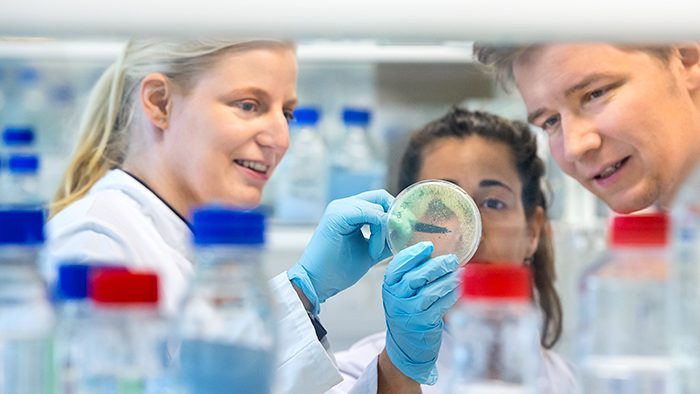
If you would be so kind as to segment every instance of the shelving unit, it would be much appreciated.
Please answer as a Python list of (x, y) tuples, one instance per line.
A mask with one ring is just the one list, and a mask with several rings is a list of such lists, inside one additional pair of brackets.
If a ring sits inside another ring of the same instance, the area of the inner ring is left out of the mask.
[[(300, 63), (326, 64), (336, 63), (472, 63), (472, 43), (468, 41), (455, 41), (419, 44), (394, 44), (382, 43), (372, 40), (353, 41), (349, 40), (304, 40), (298, 44), (297, 52)], [(40, 61), (44, 60), (57, 61), (93, 60), (109, 62), (116, 58), (124, 44), (125, 40), (93, 40), (42, 38), (16, 38), (0, 38), (0, 59), (7, 59)]]
[(651, 1), (619, 0), (615, 1), (597, 0), (566, 2), (551, 0), (507, 0), (471, 1), (435, 0), (424, 2), (356, 0), (351, 2), (312, 0), (293, 2), (279, 0), (245, 3), (202, 0), (196, 2), (156, 0), (145, 2), (138, 0), (107, 2), (84, 0), (47, 1), (43, 0), (4, 0), (0, 5), (0, 35), (37, 36), (124, 37), (134, 35), (177, 35), (202, 34), (288, 37), (292, 38), (375, 39), (436, 41), (462, 39), (498, 41), (585, 40), (611, 39), (641, 42), (695, 38), (700, 36), (700, 24), (696, 23), (700, 8), (700, 2), (683, 0)]
[[(511, 42), (615, 40), (625, 42), (659, 42), (700, 38), (700, 1), (674, 0), (649, 2), (634, 0), (591, 0), (584, 2), (565, 2), (550, 0), (510, 0), (472, 1), (436, 0), (425, 2), (358, 0), (342, 3), (323, 0), (250, 2), (245, 4), (209, 0), (172, 2), (163, 0), (106, 2), (90, 0), (63, 0), (55, 3), (42, 0), (3, 0), (0, 4), (0, 59), (65, 61), (84, 60), (110, 62), (115, 58), (127, 37), (161, 35), (184, 37), (207, 35), (230, 36), (275, 36), (298, 40), (299, 63), (335, 67), (339, 63), (355, 65), (380, 64), (390, 66), (376, 73), (381, 77), (400, 75), (395, 66), (405, 64), (461, 66), (471, 64), (471, 41)], [(336, 349), (341, 349), (362, 332), (343, 332), (352, 322), (341, 319), (353, 314), (365, 316), (364, 330), (383, 328), (381, 304), (377, 290), (381, 284), (381, 269), (375, 269), (352, 290), (324, 305), (330, 335), (344, 336)], [(296, 260), (313, 233), (313, 226), (286, 226), (272, 225), (268, 234), (269, 248), (277, 254), (269, 273), (279, 272)], [(432, 80), (416, 88), (397, 89), (380, 98), (383, 104), (408, 92), (426, 93), (425, 86), (436, 86)], [(394, 111), (408, 123), (417, 125), (423, 121), (407, 117), (413, 113)], [(395, 88), (405, 82), (385, 79), (383, 87)], [(407, 101), (413, 107), (415, 99), (395, 103), (392, 109), (405, 109)], [(321, 103), (326, 97), (319, 94), (312, 98)], [(561, 261), (562, 266), (570, 266), (571, 261)], [(468, 80), (470, 88), (477, 85)]]

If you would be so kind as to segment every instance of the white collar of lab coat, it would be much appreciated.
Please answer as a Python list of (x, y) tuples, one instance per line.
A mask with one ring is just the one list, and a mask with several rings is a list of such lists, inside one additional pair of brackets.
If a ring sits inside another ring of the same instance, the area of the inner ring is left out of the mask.
[(180, 216), (163, 200), (153, 191), (129, 174), (120, 169), (114, 169), (107, 172), (91, 189), (89, 194), (95, 193), (102, 190), (117, 190), (127, 195), (138, 203), (142, 210), (143, 215), (151, 220), (160, 233), (167, 244), (185, 256), (191, 257), (190, 245), (192, 241), (192, 232), (187, 222)]

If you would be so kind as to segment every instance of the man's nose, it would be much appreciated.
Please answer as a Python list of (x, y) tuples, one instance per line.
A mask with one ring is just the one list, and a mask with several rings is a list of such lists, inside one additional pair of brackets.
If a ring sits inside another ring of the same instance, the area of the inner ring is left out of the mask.
[(593, 120), (575, 115), (568, 115), (562, 119), (563, 135), (563, 150), (565, 159), (570, 162), (574, 162), (581, 159), (589, 152), (599, 148), (601, 143), (601, 137), (597, 128)]

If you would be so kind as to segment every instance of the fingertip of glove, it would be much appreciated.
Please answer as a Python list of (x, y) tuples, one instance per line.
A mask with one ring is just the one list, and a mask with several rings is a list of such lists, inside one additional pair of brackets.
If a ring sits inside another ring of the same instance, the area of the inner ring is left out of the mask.
[(461, 270), (457, 269), (459, 270), (454, 271), (448, 274), (452, 276), (451, 280), (453, 288), (454, 289), (456, 289), (460, 287), (462, 283), (462, 277), (460, 274)]
[(428, 241), (422, 241), (407, 247), (404, 249), (404, 253), (411, 256), (415, 256), (427, 254), (432, 254), (434, 247), (432, 242)]
[(457, 256), (453, 254), (446, 254), (448, 255), (439, 256), (440, 260), (441, 258), (445, 264), (445, 266), (449, 268), (451, 272), (452, 271), (456, 270), (460, 265)]
[(432, 252), (434, 247), (432, 242), (430, 241), (422, 241), (416, 244), (417, 246), (421, 251), (428, 250), (429, 248), (430, 252)]
[(462, 290), (460, 286), (459, 286), (453, 290), (453, 296), (452, 305), (453, 305), (460, 301), (460, 300), (462, 296)]

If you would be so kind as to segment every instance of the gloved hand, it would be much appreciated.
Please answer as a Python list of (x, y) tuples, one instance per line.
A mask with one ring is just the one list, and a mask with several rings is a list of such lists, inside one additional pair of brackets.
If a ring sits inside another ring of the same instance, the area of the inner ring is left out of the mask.
[[(391, 255), (389, 248), (385, 240), (387, 212), (394, 199), (386, 190), (376, 190), (362, 193), (354, 196), (333, 201), (327, 207), (314, 234), (298, 263), (287, 271), (288, 278), (302, 290), (313, 306), (312, 313), (318, 314), (320, 306), (325, 300), (357, 282), (374, 264)], [(360, 229), (365, 223), (369, 225), (371, 236), (366, 240)]]
[(444, 322), (443, 317), (456, 301), (458, 297), (458, 273), (459, 263), (455, 255), (446, 255), (429, 258), (434, 249), (431, 242), (420, 242), (397, 253), (388, 266), (382, 289), (382, 294), (387, 327), (386, 342), (386, 351), (391, 361), (401, 372), (421, 384), (434, 384), (437, 380), (437, 370), (435, 365), (440, 347)]

